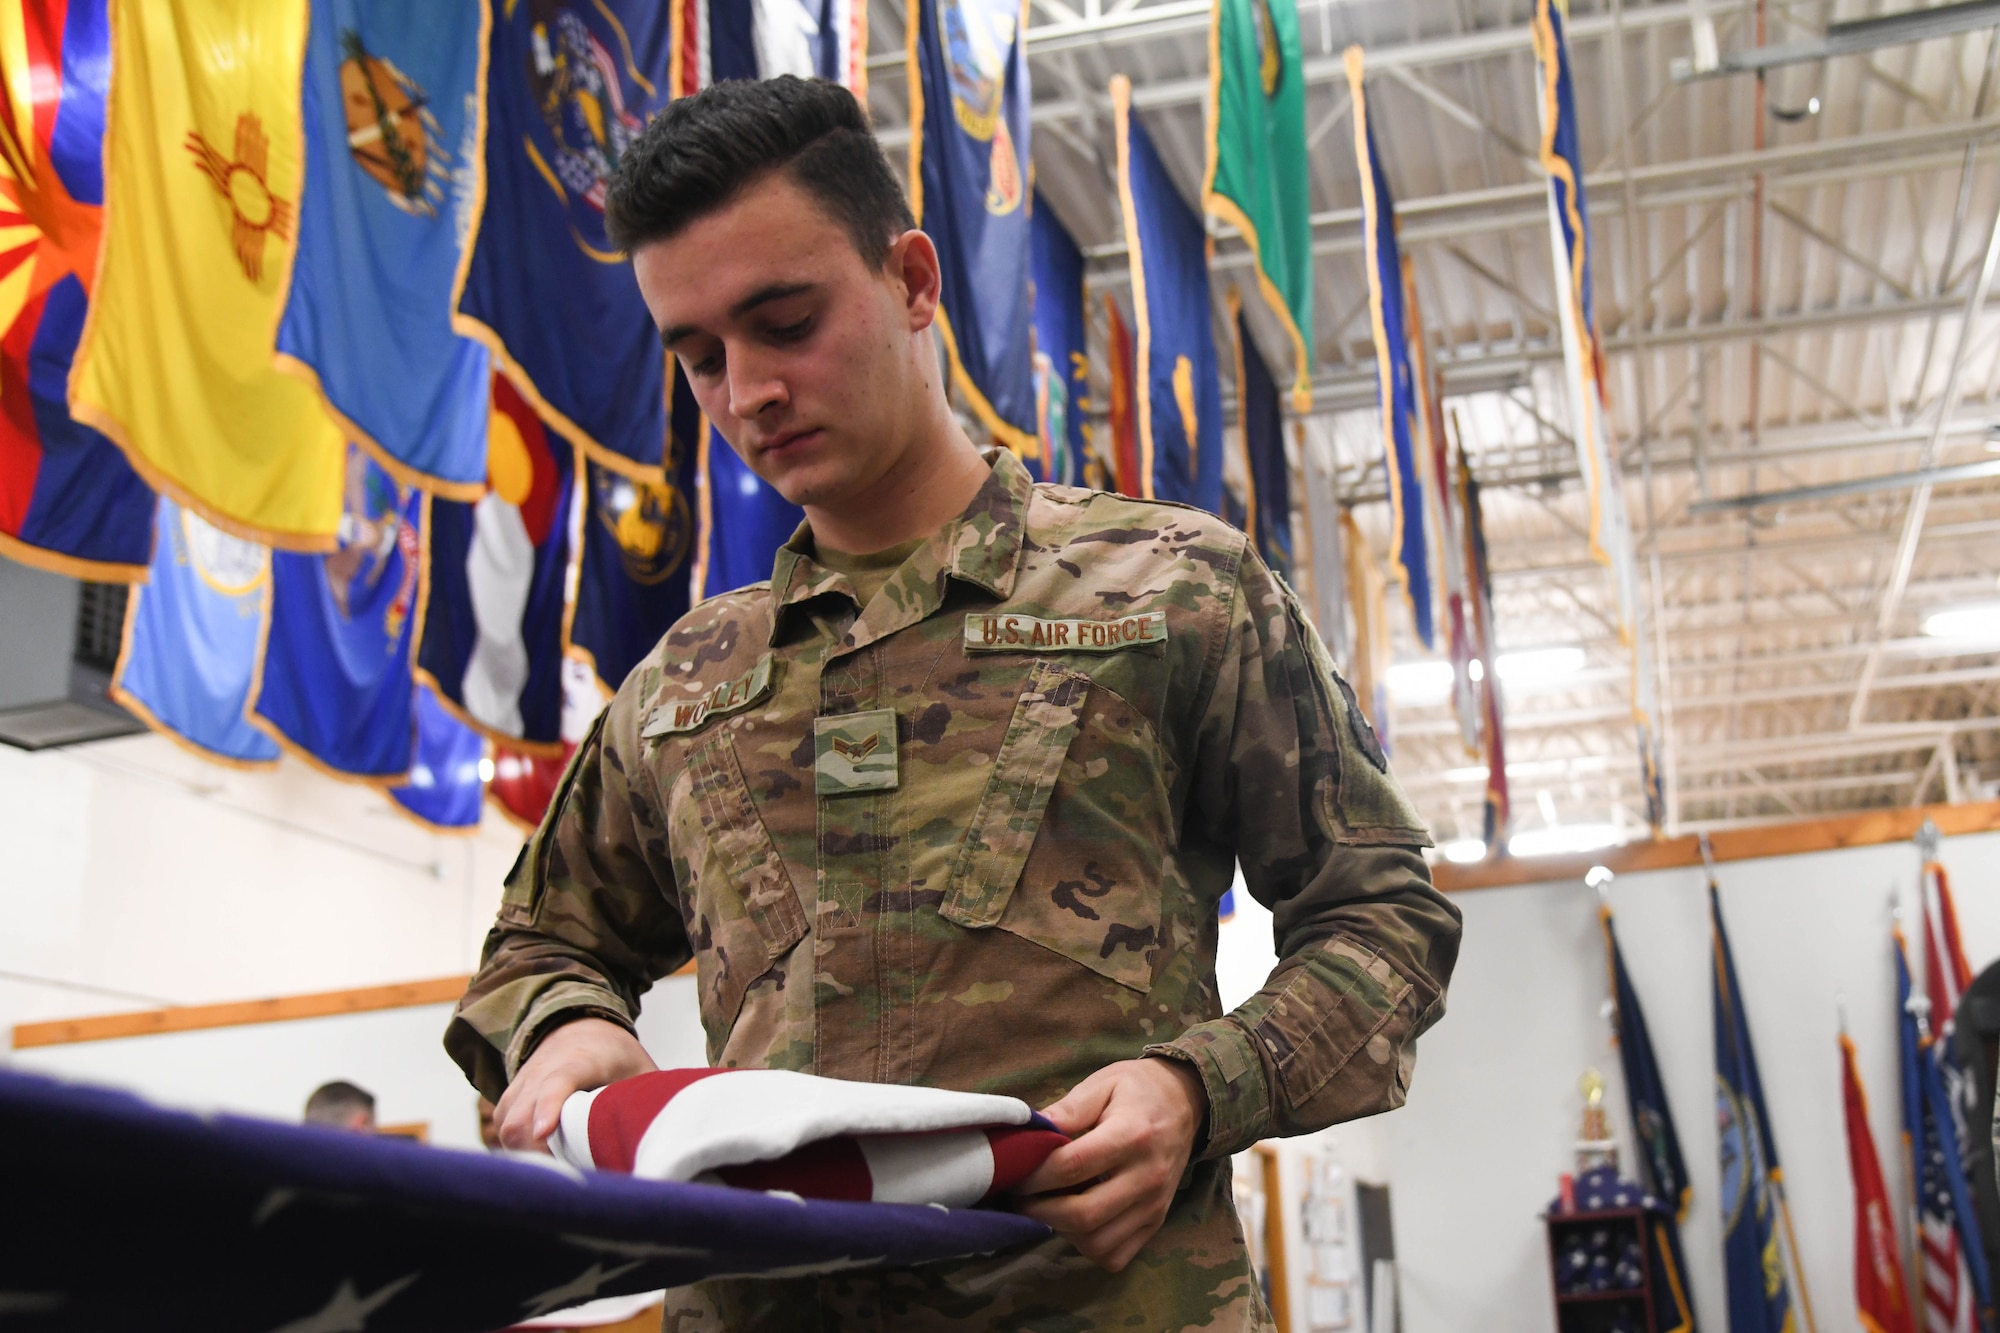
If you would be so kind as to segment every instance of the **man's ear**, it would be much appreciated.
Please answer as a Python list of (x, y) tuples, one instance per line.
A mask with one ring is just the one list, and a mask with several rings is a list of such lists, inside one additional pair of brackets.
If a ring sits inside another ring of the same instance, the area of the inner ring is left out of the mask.
[(901, 233), (892, 243), (885, 267), (890, 276), (901, 285), (910, 331), (919, 332), (929, 329), (935, 320), (941, 297), (941, 270), (936, 247), (929, 236), (917, 228)]

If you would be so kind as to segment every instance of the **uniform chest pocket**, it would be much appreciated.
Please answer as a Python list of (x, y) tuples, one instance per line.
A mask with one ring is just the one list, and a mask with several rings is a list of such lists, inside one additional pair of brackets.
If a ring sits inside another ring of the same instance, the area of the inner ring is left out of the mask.
[(677, 845), (687, 848), (686, 859), (693, 878), (689, 933), (695, 954), (701, 1013), (712, 1055), (721, 1049), (736, 1021), (749, 987), (807, 935), (806, 920), (790, 877), (752, 799), (727, 727), (720, 729), (688, 753), (669, 812)]
[(1044, 658), (1031, 669), (952, 871), (940, 915), (968, 929), (1004, 929), (1141, 993), (1151, 988), (1161, 947), (1161, 869), (1171, 832), (1168, 795), (1172, 778), (1150, 724), (1128, 702), (1080, 673)]

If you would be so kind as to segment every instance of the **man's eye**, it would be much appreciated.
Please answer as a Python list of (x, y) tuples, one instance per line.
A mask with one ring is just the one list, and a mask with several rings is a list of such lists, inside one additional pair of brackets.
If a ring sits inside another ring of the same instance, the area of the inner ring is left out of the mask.
[(811, 316), (789, 325), (774, 328), (771, 335), (783, 341), (795, 341), (803, 337), (810, 331), (812, 324)]
[(709, 377), (720, 373), (722, 368), (722, 359), (718, 356), (708, 356), (692, 363), (687, 367), (690, 373), (698, 376)]

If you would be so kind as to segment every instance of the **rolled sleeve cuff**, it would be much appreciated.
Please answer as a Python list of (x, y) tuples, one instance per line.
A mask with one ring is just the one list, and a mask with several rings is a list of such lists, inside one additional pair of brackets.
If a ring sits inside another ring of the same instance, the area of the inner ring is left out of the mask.
[(1207, 1136), (1196, 1155), (1201, 1161), (1218, 1158), (1243, 1150), (1271, 1134), (1273, 1125), (1268, 1077), (1250, 1033), (1230, 1016), (1196, 1025), (1173, 1042), (1148, 1046), (1142, 1054), (1178, 1060), (1192, 1066), (1201, 1080), (1208, 1100)]
[(634, 1020), (613, 991), (581, 981), (567, 980), (550, 987), (535, 999), (518, 1025), (505, 1053), (506, 1078), (511, 1082), (545, 1036), (563, 1023), (589, 1017), (600, 1018), (618, 1025), (637, 1036)]

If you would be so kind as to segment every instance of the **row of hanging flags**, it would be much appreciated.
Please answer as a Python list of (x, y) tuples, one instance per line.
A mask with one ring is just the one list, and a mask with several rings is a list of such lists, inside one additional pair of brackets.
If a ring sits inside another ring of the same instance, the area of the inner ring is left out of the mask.
[[(1865, 1333), (1995, 1333), (1994, 1285), (1986, 1264), (1971, 1183), (1967, 1109), (1974, 1101), (1953, 1040), (1957, 1005), (1972, 981), (1945, 869), (1928, 858), (1922, 868), (1918, 908), (1925, 955), (1925, 988), (1914, 990), (1906, 941), (1899, 926), (1890, 935), (1895, 958), (1902, 1163), (1911, 1187), (1905, 1218), (1913, 1249), (1906, 1256), (1898, 1237), (1897, 1214), (1874, 1141), (1853, 1043), (1843, 1028), (1839, 1040), (1844, 1119), (1854, 1194), (1855, 1309)], [(1720, 1209), (1729, 1333), (1809, 1333), (1815, 1324), (1785, 1198), (1783, 1174), (1713, 875), (1707, 883), (1712, 937), (1711, 979), (1716, 1070), (1713, 1096), (1720, 1149)], [(1675, 1209), (1674, 1224), (1660, 1224), (1673, 1275), (1674, 1308), (1658, 1328), (1695, 1333), (1679, 1231), (1694, 1195), (1645, 1018), (1621, 952), (1609, 905), (1600, 907), (1609, 970), (1613, 1021), (1643, 1185)]]

